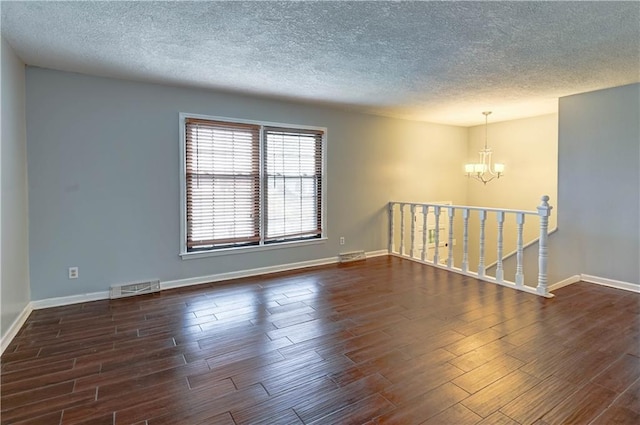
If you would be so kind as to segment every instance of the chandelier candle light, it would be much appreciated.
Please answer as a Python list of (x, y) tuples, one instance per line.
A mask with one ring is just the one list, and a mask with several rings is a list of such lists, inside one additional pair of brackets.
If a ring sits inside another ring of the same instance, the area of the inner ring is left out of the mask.
[(482, 113), (485, 115), (485, 139), (484, 148), (479, 152), (480, 158), (480, 163), (469, 163), (465, 164), (465, 172), (468, 177), (472, 177), (485, 184), (497, 178), (500, 178), (504, 173), (505, 165), (501, 163), (492, 164), (492, 150), (487, 146), (488, 122), (488, 117), (491, 113), (491, 111), (487, 111)]

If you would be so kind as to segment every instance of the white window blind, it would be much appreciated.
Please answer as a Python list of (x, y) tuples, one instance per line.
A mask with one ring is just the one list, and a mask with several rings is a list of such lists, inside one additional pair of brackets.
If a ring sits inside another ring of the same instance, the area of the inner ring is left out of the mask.
[(185, 122), (186, 156), (186, 213), (187, 222), (186, 243), (188, 251), (211, 248), (243, 245), (260, 242), (260, 169), (259, 152), (260, 127), (255, 125), (237, 124), (189, 118)]
[(268, 126), (204, 119), (206, 118), (185, 118), (185, 190), (186, 200), (185, 246), (186, 252), (193, 252), (254, 245), (273, 244), (280, 242), (321, 238), (323, 233), (323, 131)]
[(270, 241), (312, 237), (319, 237), (322, 233), (322, 204), (322, 132), (266, 127), (264, 131), (266, 140), (264, 158), (266, 182), (265, 198), (266, 210), (266, 228), (265, 241)]

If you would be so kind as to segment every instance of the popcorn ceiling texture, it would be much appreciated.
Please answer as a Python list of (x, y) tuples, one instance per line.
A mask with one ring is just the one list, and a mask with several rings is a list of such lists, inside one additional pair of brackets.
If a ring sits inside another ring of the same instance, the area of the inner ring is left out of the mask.
[(2, 34), (26, 64), (88, 74), (208, 88), (334, 105), (382, 115), (467, 126), (483, 123), (482, 110), (493, 110), (492, 122), (557, 111), (557, 97), (640, 81), (640, 2), (112, 2), (2, 2)]

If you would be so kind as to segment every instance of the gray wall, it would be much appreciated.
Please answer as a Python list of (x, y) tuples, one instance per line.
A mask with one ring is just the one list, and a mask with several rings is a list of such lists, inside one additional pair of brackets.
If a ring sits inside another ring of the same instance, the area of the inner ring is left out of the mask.
[(580, 273), (640, 284), (640, 83), (561, 98), (559, 105), (559, 147), (558, 232), (552, 239), (552, 247), (562, 261), (552, 261), (553, 273), (559, 275)]
[[(549, 237), (549, 285), (574, 275), (584, 274), (626, 282), (640, 284), (640, 84), (635, 84), (560, 98), (559, 107), (559, 156), (558, 171), (559, 181), (557, 210), (553, 209), (552, 214), (557, 214), (558, 231)], [(529, 272), (527, 283), (536, 281), (538, 244), (535, 244), (525, 251), (525, 273)], [(515, 270), (515, 259), (511, 258), (505, 265), (505, 270)]]
[[(108, 290), (109, 284), (153, 277), (172, 280), (331, 257), (342, 251), (361, 249), (368, 251), (386, 248), (386, 204), (390, 199), (410, 201), (450, 200), (461, 205), (467, 202), (467, 185), (460, 160), (467, 155), (468, 129), (386, 118), (323, 107), (208, 91), (108, 79), (27, 67), (27, 119), (29, 178), (31, 291), (33, 300)], [(328, 127), (328, 242), (318, 245), (183, 261), (179, 256), (179, 195), (178, 112), (183, 112)], [(551, 238), (550, 283), (579, 272), (638, 283), (639, 172), (638, 85), (562, 98), (560, 105), (559, 162), (558, 226), (561, 230)], [(80, 279), (67, 280), (67, 267), (80, 266)], [(343, 248), (338, 243), (339, 236), (347, 237)]]
[(25, 80), (24, 65), (3, 38), (1, 44), (1, 134), (0, 163), (1, 195), (1, 251), (0, 329), (2, 337), (30, 300), (28, 249), (28, 237), (27, 168), (25, 110)]
[[(387, 236), (386, 204), (390, 199), (419, 200), (449, 199), (457, 203), (466, 202), (466, 182), (459, 159), (465, 157), (467, 146), (467, 130), (462, 128), (385, 118), (329, 108), (191, 89), (116, 80), (27, 67), (27, 120), (29, 176), (31, 290), (33, 300), (107, 290), (112, 283), (157, 277), (165, 281), (337, 256), (338, 252), (360, 249), (367, 251), (385, 249)], [(328, 240), (325, 244), (183, 261), (179, 256), (179, 112), (183, 112), (328, 127)], [(80, 279), (67, 280), (67, 268), (78, 265)], [(346, 246), (338, 246), (338, 236), (346, 236)]]

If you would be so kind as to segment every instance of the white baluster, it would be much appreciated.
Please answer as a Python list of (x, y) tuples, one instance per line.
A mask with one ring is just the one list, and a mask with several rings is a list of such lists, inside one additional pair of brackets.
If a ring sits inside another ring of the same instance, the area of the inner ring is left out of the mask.
[(405, 204), (401, 202), (400, 207), (400, 247), (399, 252), (400, 256), (404, 256), (404, 234), (405, 232), (404, 227), (405, 229), (404, 210)]
[(410, 235), (411, 244), (410, 249), (410, 257), (414, 257), (415, 235), (415, 204), (411, 204), (410, 207), (411, 220)]
[(448, 211), (449, 221), (448, 244), (448, 250), (447, 267), (452, 269), (453, 265), (453, 228), (454, 224), (453, 223), (455, 211), (453, 207), (449, 207)]
[(480, 247), (479, 258), (478, 273), (478, 277), (483, 278), (485, 275), (485, 223), (487, 212), (486, 210), (479, 210), (480, 226)]
[(435, 206), (434, 209), (435, 222), (434, 235), (434, 254), (433, 263), (438, 265), (439, 261), (439, 224), (440, 212), (441, 206)]
[(504, 279), (503, 262), (503, 235), (504, 215), (504, 211), (498, 211), (497, 214), (497, 251), (497, 257), (496, 280), (501, 283)]
[(539, 253), (538, 258), (539, 267), (538, 276), (538, 284), (536, 289), (538, 294), (543, 295), (548, 295), (547, 285), (548, 249), (548, 223), (552, 208), (548, 203), (550, 197), (546, 195), (541, 198), (541, 205), (537, 207), (539, 217), (540, 217)]
[(523, 227), (525, 220), (525, 215), (522, 213), (518, 213), (516, 217), (517, 223), (517, 252), (516, 257), (517, 263), (516, 268), (515, 281), (516, 285), (520, 287), (524, 285), (523, 262)]
[(389, 254), (393, 253), (394, 249), (394, 204), (391, 202), (389, 202), (389, 231), (388, 250)]
[(423, 222), (422, 231), (422, 246), (421, 261), (425, 261), (428, 248), (427, 243), (427, 235), (428, 231), (427, 224), (427, 219), (429, 207), (427, 205), (423, 205), (422, 208), (423, 217), (422, 218)]
[(462, 272), (468, 272), (468, 228), (469, 210), (465, 208), (461, 211), (463, 211), (463, 255), (461, 268)]

